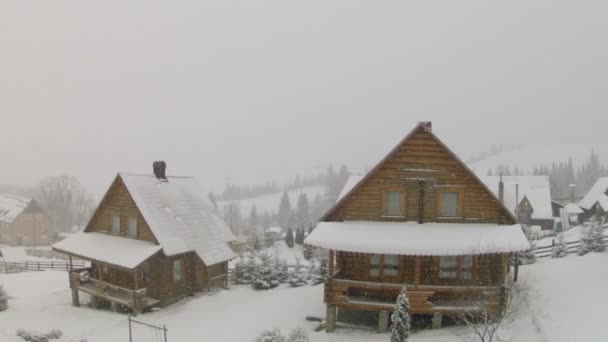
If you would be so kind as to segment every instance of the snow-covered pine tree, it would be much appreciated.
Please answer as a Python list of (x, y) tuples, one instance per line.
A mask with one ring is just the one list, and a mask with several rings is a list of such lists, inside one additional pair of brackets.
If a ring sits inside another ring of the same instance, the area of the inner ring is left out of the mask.
[(602, 252), (606, 251), (606, 245), (604, 241), (604, 237), (603, 233), (604, 229), (599, 221), (596, 221), (591, 228), (591, 234), (590, 234), (592, 241), (592, 245), (591, 247), (594, 252)]
[(552, 253), (552, 257), (555, 258), (559, 258), (567, 256), (568, 252), (568, 247), (565, 240), (564, 235), (563, 233), (560, 233), (557, 238), (556, 244), (553, 248)]
[(396, 302), (396, 306), (394, 311), (391, 316), (391, 342), (404, 342), (408, 339), (410, 332), (411, 327), (410, 324), (410, 317), (409, 313), (410, 309), (409, 304), (409, 300), (406, 287), (403, 287), (402, 291), (398, 297)]
[(310, 341), (307, 333), (304, 329), (300, 328), (294, 328), (296, 329), (292, 329), (287, 339), (287, 342), (308, 342)]
[(294, 246), (294, 238), (293, 231), (290, 227), (287, 231), (286, 235), (285, 240), (286, 243), (289, 248), (293, 248)]
[(525, 265), (532, 264), (536, 262), (536, 243), (533, 239), (532, 235), (531, 230), (527, 225), (522, 225), (522, 227), (528, 240), (530, 244), (530, 248), (527, 250), (519, 253), (519, 265)]
[(0, 285), (0, 311), (3, 311), (7, 309), (8, 305), (8, 296), (2, 285)]
[(580, 256), (584, 255), (592, 251), (593, 245), (593, 236), (592, 227), (588, 226), (587, 227), (583, 227), (583, 228), (577, 253)]
[(253, 249), (256, 251), (262, 250), (261, 249), (262, 247), (258, 237), (256, 234), (253, 245)]

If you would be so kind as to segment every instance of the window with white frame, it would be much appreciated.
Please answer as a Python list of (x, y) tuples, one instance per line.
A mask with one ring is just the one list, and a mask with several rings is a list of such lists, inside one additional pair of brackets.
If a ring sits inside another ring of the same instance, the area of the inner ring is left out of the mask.
[(460, 216), (459, 213), (460, 198), (459, 193), (454, 191), (455, 192), (442, 192), (441, 195), (440, 216), (445, 217), (456, 217)]
[(127, 235), (133, 237), (137, 237), (137, 227), (138, 229), (137, 222), (137, 218), (135, 217), (129, 217), (128, 220)]
[(403, 199), (404, 197), (402, 192), (398, 191), (386, 191), (385, 194), (385, 202), (384, 215), (391, 216), (403, 216)]
[(121, 224), (121, 220), (120, 215), (113, 215), (112, 217), (111, 232), (114, 234), (120, 234), (121, 229), (120, 228)]
[(176, 282), (181, 281), (183, 278), (183, 263), (181, 259), (177, 259), (179, 260), (174, 260), (173, 265), (173, 281)]

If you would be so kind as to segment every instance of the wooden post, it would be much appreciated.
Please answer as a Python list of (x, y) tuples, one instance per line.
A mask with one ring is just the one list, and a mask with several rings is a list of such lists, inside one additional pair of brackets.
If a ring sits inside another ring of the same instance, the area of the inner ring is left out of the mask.
[(334, 274), (334, 252), (333, 250), (329, 250), (329, 251), (328, 270), (330, 279), (331, 278), (333, 278)]
[(421, 258), (420, 256), (416, 256), (415, 259), (415, 266), (414, 281), (414, 285), (417, 287), (419, 284), (420, 276), (421, 262)]
[(138, 270), (137, 268), (133, 271), (134, 277), (134, 283), (133, 302), (133, 310), (135, 317), (140, 312), (141, 308), (140, 309), (140, 304), (138, 298), (138, 293), (137, 291), (139, 287), (138, 283), (138, 279), (137, 272), (138, 274)]
[(327, 304), (326, 317), (326, 333), (330, 333), (335, 331), (335, 326), (337, 315), (337, 311), (335, 306)]
[(515, 256), (514, 274), (514, 282), (517, 282), (518, 278), (519, 262), (519, 253), (516, 253)]
[(80, 306), (78, 288), (78, 281), (79, 280), (75, 279), (75, 276), (72, 272), (68, 272), (69, 277), (69, 281), (72, 294), (72, 302), (73, 306), (78, 307)]
[(388, 332), (389, 322), (389, 312), (383, 310), (379, 312), (378, 325), (378, 333), (384, 333)]
[(70, 254), (69, 259), (69, 271), (72, 272), (73, 270), (73, 264), (72, 257)]

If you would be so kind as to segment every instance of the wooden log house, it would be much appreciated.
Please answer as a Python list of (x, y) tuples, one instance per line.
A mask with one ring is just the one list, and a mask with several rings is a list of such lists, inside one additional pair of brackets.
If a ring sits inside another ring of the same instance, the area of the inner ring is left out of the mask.
[(54, 250), (68, 255), (71, 263), (72, 257), (90, 261), (92, 267), (85, 269), (70, 269), (69, 279), (74, 307), (80, 305), (79, 291), (90, 295), (92, 305), (110, 304), (114, 308), (120, 306), (128, 308), (137, 313), (154, 306), (166, 306), (194, 292), (220, 286), (227, 288), (228, 261), (235, 257), (228, 244), (236, 239), (208, 199), (203, 195), (195, 179), (190, 177), (165, 177), (165, 162), (155, 162), (154, 175), (142, 175), (119, 173), (114, 180), (84, 231), (59, 242), (52, 246)]
[(10, 194), (0, 194), (0, 244), (12, 246), (50, 246), (53, 241), (53, 236), (51, 220), (40, 206), (37, 201), (31, 198)]
[(430, 121), (419, 124), (376, 166), (365, 177), (350, 177), (338, 201), (322, 218), (304, 243), (329, 250), (329, 278), (326, 282), (324, 300), (327, 305), (327, 332), (334, 331), (338, 312), (366, 311), (378, 313), (379, 331), (388, 330), (388, 315), (394, 308), (396, 298), (403, 286), (407, 286), (412, 314), (434, 315), (434, 325), (441, 325), (442, 314), (452, 315), (471, 310), (498, 310), (503, 303), (511, 254), (529, 248), (529, 243), (513, 215), (462, 161), (432, 133)]

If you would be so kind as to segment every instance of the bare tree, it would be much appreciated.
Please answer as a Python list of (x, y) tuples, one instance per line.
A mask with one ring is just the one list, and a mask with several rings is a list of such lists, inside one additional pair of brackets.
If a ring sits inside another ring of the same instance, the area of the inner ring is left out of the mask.
[(503, 304), (498, 310), (493, 310), (489, 309), (485, 300), (481, 300), (473, 304), (470, 309), (458, 315), (457, 319), (467, 327), (467, 333), (463, 338), (468, 341), (485, 342), (494, 342), (505, 341), (500, 335), (502, 328), (506, 325), (514, 321), (523, 308), (529, 291), (524, 283), (513, 283), (508, 286), (504, 295)]
[(94, 201), (90, 195), (76, 178), (69, 176), (47, 177), (41, 181), (35, 192), (35, 197), (51, 219), (54, 232), (70, 231), (74, 227), (82, 228), (88, 221), (94, 209)]

